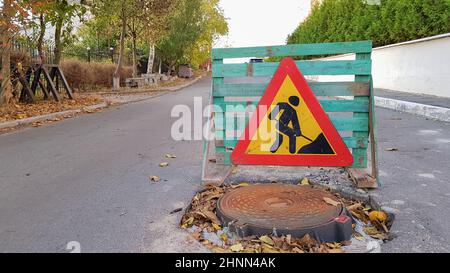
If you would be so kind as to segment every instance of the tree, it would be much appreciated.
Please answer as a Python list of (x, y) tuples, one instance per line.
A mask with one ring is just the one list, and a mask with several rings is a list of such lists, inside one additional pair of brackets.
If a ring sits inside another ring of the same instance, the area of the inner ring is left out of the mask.
[(0, 12), (1, 13), (0, 22), (0, 32), (1, 68), (0, 79), (1, 83), (0, 88), (0, 105), (8, 102), (12, 96), (12, 87), (10, 79), (11, 69), (11, 62), (10, 58), (11, 54), (11, 44), (14, 34), (17, 33), (18, 26), (18, 22), (23, 22), (29, 19), (31, 14), (36, 12), (36, 10), (41, 10), (41, 7), (49, 1), (43, 0), (3, 0)]
[(173, 71), (177, 64), (186, 63), (192, 63), (195, 65), (207, 60), (209, 57), (213, 42), (217, 39), (219, 35), (225, 35), (228, 31), (228, 25), (223, 15), (223, 11), (219, 8), (217, 0), (183, 0), (177, 12), (172, 17), (170, 21), (170, 31), (161, 41), (158, 45), (158, 47), (162, 54), (165, 61), (169, 67), (169, 71)]
[(73, 29), (73, 19), (76, 15), (81, 18), (86, 12), (86, 4), (84, 0), (77, 1), (59, 0), (53, 0), (48, 6), (47, 20), (53, 25), (55, 29), (54, 36), (54, 44), (55, 42), (54, 51), (55, 58), (54, 62), (58, 64), (60, 63), (62, 50), (65, 44), (70, 37), (71, 33)]
[(287, 43), (311, 43), (364, 40), (372, 39), (375, 46), (381, 46), (445, 33), (450, 31), (450, 0), (381, 0), (381, 5), (372, 5), (366, 0), (323, 0), (320, 5), (315, 5), (310, 14), (287, 39)]

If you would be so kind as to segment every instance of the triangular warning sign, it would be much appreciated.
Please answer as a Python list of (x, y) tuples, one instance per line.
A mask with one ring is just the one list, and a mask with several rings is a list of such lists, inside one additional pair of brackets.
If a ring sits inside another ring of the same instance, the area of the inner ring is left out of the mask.
[(251, 165), (274, 165), (297, 166), (349, 166), (353, 164), (353, 159), (352, 155), (315, 96), (304, 77), (291, 58), (284, 58), (274, 75), (266, 91), (262, 97), (249, 123), (236, 146), (231, 156), (232, 164)]

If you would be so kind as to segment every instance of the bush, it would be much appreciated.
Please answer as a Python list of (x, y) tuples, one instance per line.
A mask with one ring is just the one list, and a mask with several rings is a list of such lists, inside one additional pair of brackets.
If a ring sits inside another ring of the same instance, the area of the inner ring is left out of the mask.
[[(81, 91), (86, 91), (91, 89), (106, 88), (112, 87), (112, 76), (117, 66), (113, 64), (97, 63), (92, 62), (88, 63), (73, 59), (74, 60), (65, 60), (61, 62), (61, 67), (71, 88)], [(122, 87), (125, 83), (126, 78), (130, 78), (132, 75), (132, 67), (123, 67), (120, 74)]]
[(375, 47), (437, 35), (450, 32), (450, 0), (381, 0), (381, 5), (372, 5), (366, 4), (367, 0), (324, 0), (321, 4), (314, 7), (311, 13), (288, 38), (288, 44), (303, 43), (340, 42), (362, 40), (372, 40)]

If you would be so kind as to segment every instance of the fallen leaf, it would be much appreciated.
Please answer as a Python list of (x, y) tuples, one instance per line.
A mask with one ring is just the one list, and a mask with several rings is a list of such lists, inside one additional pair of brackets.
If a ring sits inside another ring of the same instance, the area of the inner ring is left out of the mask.
[(241, 184), (231, 186), (233, 189), (241, 187), (244, 187), (249, 186), (249, 183), (239, 183)]
[(181, 226), (181, 228), (185, 229), (189, 227), (193, 224), (194, 220), (194, 217), (190, 216), (192, 217), (189, 217), (186, 221), (185, 220)]
[(389, 152), (398, 151), (398, 149), (396, 148), (389, 148), (387, 149), (385, 150), (387, 151), (391, 151)]
[(183, 210), (182, 208), (178, 208), (173, 210), (169, 213), (172, 214), (177, 213)]
[(337, 206), (340, 205), (340, 202), (339, 202), (327, 197), (323, 197), (323, 200), (328, 204), (333, 206)]
[(375, 221), (379, 221), (380, 223), (384, 223), (387, 219), (387, 214), (382, 211), (373, 211), (369, 213), (369, 217), (370, 221), (374, 222)]
[(211, 222), (216, 224), (219, 225), (221, 224), (219, 219), (218, 218), (214, 213), (210, 211), (205, 211), (205, 210), (201, 212), (211, 221)]
[(169, 163), (165, 162), (163, 162), (158, 165), (161, 167), (165, 167), (169, 166)]
[(259, 240), (262, 242), (272, 246), (274, 245), (274, 241), (268, 236), (264, 235), (264, 236), (259, 237)]
[(295, 253), (305, 253), (305, 252), (297, 247), (295, 247), (291, 250)]
[(227, 242), (228, 241), (228, 237), (226, 233), (224, 233), (219, 236), (219, 237), (222, 241)]
[(338, 249), (342, 247), (343, 246), (339, 243), (335, 243), (337, 242), (333, 243), (326, 243), (326, 245), (330, 248), (334, 249)]
[(212, 225), (216, 231), (218, 231), (222, 229), (221, 226), (215, 223), (212, 223)]
[(152, 182), (158, 182), (162, 179), (160, 177), (156, 176), (151, 176), (150, 179)]
[(177, 156), (172, 154), (167, 154), (165, 155), (167, 159), (168, 158), (172, 159), (177, 158)]
[(302, 179), (298, 185), (303, 186), (310, 185), (309, 179), (305, 177), (305, 178)]
[(230, 248), (231, 251), (236, 252), (241, 252), (243, 249), (244, 251), (244, 249), (241, 243), (237, 243), (237, 244), (232, 245)]
[(279, 251), (273, 247), (267, 244), (262, 244), (261, 249), (262, 247), (262, 253), (278, 253), (281, 251)]

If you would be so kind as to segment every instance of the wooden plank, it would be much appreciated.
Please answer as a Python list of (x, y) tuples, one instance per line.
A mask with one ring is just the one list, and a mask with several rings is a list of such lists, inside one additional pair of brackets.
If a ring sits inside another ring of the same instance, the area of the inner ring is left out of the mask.
[(28, 101), (35, 102), (35, 97), (31, 89), (30, 89), (28, 81), (27, 81), (17, 70), (16, 75), (20, 82), (22, 86), (22, 94), (26, 94), (26, 96), (21, 96), (21, 97), (24, 101)]
[[(326, 112), (354, 112), (369, 113), (369, 98), (364, 98), (361, 100), (319, 100), (320, 104)], [(224, 101), (214, 105), (213, 111), (217, 113), (224, 112), (253, 112), (256, 108), (258, 104), (258, 101)]]
[(370, 176), (362, 169), (349, 169), (348, 172), (350, 177), (358, 188), (366, 188), (373, 189), (378, 187), (377, 180)]
[(41, 75), (42, 71), (40, 67), (38, 67), (35, 72), (34, 75), (32, 86), (32, 90), (34, 94), (36, 94), (37, 88), (38, 85), (42, 91), (44, 95), (44, 99), (48, 99), (49, 98), (49, 94), (47, 90), (41, 81)]
[[(343, 136), (343, 140), (345, 144), (346, 144), (348, 148), (366, 148), (368, 145), (368, 138), (345, 137), (344, 137)], [(220, 141), (224, 144), (221, 146), (227, 147), (234, 148), (239, 140), (239, 137), (236, 137), (232, 138), (227, 138), (216, 141)], [(224, 132), (225, 134), (225, 131), (221, 131)]]
[[(309, 85), (316, 96), (370, 96), (370, 82), (309, 82)], [(262, 96), (265, 92), (268, 86), (268, 83), (246, 83), (242, 84), (225, 84), (213, 86), (213, 97), (237, 97), (241, 96), (245, 97)]]
[[(371, 60), (343, 60), (341, 61), (297, 61), (296, 63), (298, 67), (304, 75), (371, 75)], [(213, 77), (244, 77), (248, 76), (261, 77), (273, 76), (273, 75), (279, 66), (279, 62), (273, 62), (271, 63), (238, 64), (219, 64), (214, 67), (212, 74)], [(248, 69), (251, 65), (252, 69)], [(249, 75), (249, 71), (251, 71), (251, 75)]]
[[(337, 131), (356, 131), (361, 132), (366, 134), (354, 137), (367, 137), (369, 129), (369, 119), (368, 114), (361, 113), (363, 116), (355, 117), (331, 116), (330, 119), (335, 127)], [(246, 125), (242, 122), (238, 122), (237, 125), (238, 128), (236, 128), (235, 117), (226, 117), (224, 118), (220, 116), (215, 116), (215, 129), (223, 131), (226, 130), (241, 130), (245, 129)]]
[[(358, 167), (362, 168), (366, 168), (367, 166), (367, 150), (365, 147), (364, 149), (360, 148), (361, 149), (354, 149), (352, 152), (361, 156), (364, 156), (364, 160), (356, 163)], [(370, 75), (360, 74), (359, 74), (355, 76), (355, 81), (358, 82), (370, 82)], [(360, 53), (356, 54), (356, 60), (370, 60), (371, 58), (371, 53)], [(355, 137), (367, 137), (368, 135), (368, 131), (370, 130), (354, 130), (353, 135)], [(360, 117), (366, 114), (359, 113), (355, 113), (352, 115), (356, 118)], [(354, 100), (360, 100), (363, 98), (359, 97), (355, 97)], [(357, 161), (359, 160), (355, 160), (355, 162)]]
[(375, 103), (373, 85), (373, 80), (371, 76), (370, 99), (370, 107), (369, 118), (370, 120), (369, 125), (370, 129), (369, 132), (371, 147), (371, 157), (372, 171), (372, 175), (376, 180), (377, 184), (381, 184), (379, 177), (378, 160), (378, 150), (377, 135), (376, 122), (375, 107)]
[(51, 77), (48, 72), (46, 68), (43, 65), (42, 70), (42, 71), (44, 75), (45, 80), (47, 81), (47, 85), (49, 93), (51, 93), (56, 101), (60, 101), (60, 97), (56, 89)]
[(72, 90), (71, 89), (65, 77), (63, 72), (62, 71), (59, 66), (55, 68), (56, 71), (63, 83), (63, 87), (65, 88), (67, 94), (70, 99), (74, 99)]
[[(352, 150), (352, 154), (354, 158), (354, 162), (353, 166), (350, 167), (352, 168), (363, 168), (363, 169), (367, 167), (367, 149), (363, 148), (355, 148), (353, 149)], [(367, 136), (367, 133), (366, 134)]]
[(295, 56), (305, 56), (337, 54), (354, 53), (367, 53), (372, 51), (372, 41), (359, 41), (355, 42), (322, 43), (318, 44), (300, 44), (276, 46), (254, 47), (228, 48), (216, 48), (212, 50), (213, 59), (239, 58), (254, 57), (272, 57)]
[[(217, 119), (224, 119), (224, 113), (214, 113), (213, 115), (214, 121), (214, 127), (216, 131), (217, 129)], [(212, 79), (212, 86), (222, 85), (224, 83), (224, 79), (220, 77), (217, 77)], [(224, 164), (224, 157), (221, 157), (219, 151), (218, 153), (217, 149), (221, 148), (217, 146), (215, 147), (216, 151), (216, 163), (220, 164)], [(218, 65), (224, 64), (223, 63), (223, 59), (219, 58), (216, 58), (212, 60), (213, 71)], [(222, 102), (224, 100), (223, 96), (222, 98), (216, 98), (212, 97), (213, 101), (213, 104)], [(208, 160), (210, 159), (206, 159), (204, 160)]]

